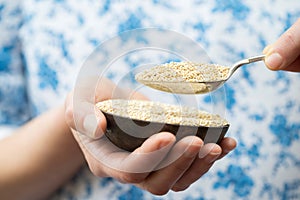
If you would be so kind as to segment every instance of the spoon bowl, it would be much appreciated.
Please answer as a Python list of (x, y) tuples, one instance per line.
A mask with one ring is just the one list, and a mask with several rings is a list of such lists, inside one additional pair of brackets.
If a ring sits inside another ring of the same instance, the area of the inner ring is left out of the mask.
[(159, 90), (164, 92), (182, 94), (203, 94), (208, 93), (215, 90), (224, 84), (226, 80), (221, 81), (203, 82), (181, 82), (153, 81), (149, 81), (143, 80), (138, 81), (145, 85), (154, 89)]
[[(226, 81), (230, 79), (230, 78), (238, 68), (244, 65), (249, 64), (255, 62), (262, 61), (265, 59), (265, 55), (258, 55), (260, 56), (251, 57), (247, 59), (245, 59), (235, 63), (232, 67), (228, 69), (228, 74), (224, 78), (216, 80), (194, 81), (185, 80), (179, 81), (165, 81), (163, 78), (159, 81), (155, 81), (142, 79), (137, 76), (136, 75), (136, 80), (141, 83), (145, 85), (154, 89), (162, 91), (171, 93), (184, 94), (203, 94), (211, 92), (217, 89), (223, 85)], [(157, 76), (161, 76), (158, 73)]]

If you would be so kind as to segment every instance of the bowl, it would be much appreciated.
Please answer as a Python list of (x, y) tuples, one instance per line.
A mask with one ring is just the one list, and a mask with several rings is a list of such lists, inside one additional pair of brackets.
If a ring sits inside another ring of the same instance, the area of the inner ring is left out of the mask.
[[(161, 106), (168, 108), (173, 117), (175, 110), (173, 109), (180, 108), (177, 106), (153, 102), (132, 100), (109, 100), (105, 102), (98, 102), (97, 106), (105, 116), (107, 121), (107, 126), (105, 134), (107, 137), (113, 144), (122, 149), (131, 152), (142, 145), (145, 140), (154, 134), (161, 132), (169, 132), (175, 135), (178, 140), (189, 135), (195, 135), (201, 138), (206, 143), (219, 143), (224, 137), (229, 128), (229, 124), (226, 120), (221, 118), (217, 115), (213, 115), (205, 112), (208, 116), (216, 117), (211, 119), (211, 122), (216, 119), (221, 120), (219, 124), (215, 122), (207, 125), (194, 125), (198, 123), (190, 125), (188, 121), (190, 119), (185, 116), (178, 119), (175, 117), (169, 120), (161, 120), (163, 119), (170, 118), (167, 114), (163, 117), (157, 116), (154, 114), (154, 118), (149, 119), (148, 113), (155, 113), (157, 108), (161, 110)], [(135, 113), (143, 116), (138, 118), (131, 113), (131, 117), (128, 113), (124, 115), (126, 108), (130, 108), (130, 106), (124, 106), (133, 101), (141, 105), (133, 107)], [(146, 108), (149, 103), (155, 107)], [(110, 103), (111, 107), (106, 105), (104, 107), (103, 104)], [(124, 104), (120, 107), (120, 101)]]

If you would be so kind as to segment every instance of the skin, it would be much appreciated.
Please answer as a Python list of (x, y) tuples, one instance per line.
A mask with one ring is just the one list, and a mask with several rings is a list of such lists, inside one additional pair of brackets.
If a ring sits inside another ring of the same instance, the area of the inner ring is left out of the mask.
[[(103, 134), (106, 128), (106, 120), (104, 116), (100, 111), (96, 111), (97, 120), (93, 120), (98, 122), (93, 129), (89, 128), (85, 130), (84, 127), (85, 117), (90, 115), (91, 108), (81, 106), (80, 111), (82, 115), (75, 126), (74, 120), (73, 97), (71, 92), (66, 101), (66, 120), (72, 128), (74, 136), (80, 145), (91, 171), (98, 177), (112, 177), (123, 183), (128, 183), (133, 184), (156, 195), (163, 195), (167, 193), (171, 190), (176, 191), (181, 191), (186, 189), (193, 183), (209, 170), (215, 161), (223, 157), (236, 147), (236, 141), (231, 138), (224, 138), (220, 144), (204, 144), (202, 140), (195, 136), (187, 136), (177, 142), (173, 134), (166, 132), (158, 133), (146, 140), (141, 147), (130, 153), (121, 150), (113, 146)], [(131, 92), (122, 92), (118, 87), (108, 80), (105, 79), (101, 86), (96, 90), (95, 103), (112, 97), (112, 91), (118, 91), (119, 94), (127, 94)], [(145, 99), (145, 97), (137, 93), (133, 93), (127, 97), (133, 99)], [(166, 161), (171, 160), (176, 152), (183, 152), (177, 159), (163, 166)], [(101, 148), (101, 151), (94, 152), (90, 149), (98, 149)], [(104, 164), (100, 158), (108, 158)], [(156, 156), (147, 157), (151, 152)], [(151, 170), (143, 171), (144, 168), (148, 168)], [(113, 163), (108, 161), (113, 159)], [(155, 155), (156, 150), (159, 154)], [(78, 127), (80, 131), (75, 130)]]
[(72, 177), (84, 163), (84, 159), (80, 149), (64, 119), (64, 106), (60, 106), (34, 119), (23, 126), (10, 136), (0, 141), (0, 199), (25, 199), (45, 199)]
[(290, 71), (295, 72), (300, 72), (300, 17), (287, 31), (278, 38), (279, 39), (272, 44), (271, 44), (266, 47), (263, 52), (266, 56), (265, 63), (268, 68), (275, 71), (280, 70)]

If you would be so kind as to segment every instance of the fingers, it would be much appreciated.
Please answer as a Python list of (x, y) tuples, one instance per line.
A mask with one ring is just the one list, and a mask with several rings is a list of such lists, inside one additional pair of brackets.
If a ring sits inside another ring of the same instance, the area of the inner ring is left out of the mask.
[(228, 137), (226, 138), (225, 138), (220, 142), (220, 146), (222, 150), (222, 152), (220, 156), (219, 155), (218, 160), (222, 158), (228, 154), (230, 152), (236, 148), (237, 144), (236, 140), (232, 138)]
[(279, 70), (296, 71), (300, 72), (299, 58), (300, 52), (300, 19), (298, 19), (295, 24), (291, 27), (274, 43), (273, 44), (266, 47), (263, 52), (266, 56), (265, 63), (269, 69), (274, 70)]
[(118, 153), (109, 157), (112, 159), (119, 159), (120, 161), (118, 169), (115, 170), (113, 175), (120, 181), (124, 183), (138, 183), (143, 182), (146, 178), (159, 164), (166, 156), (169, 152), (176, 140), (175, 136), (172, 134), (167, 132), (163, 132), (152, 136), (144, 142), (142, 146), (137, 149), (133, 152), (123, 158), (120, 158)]
[(213, 164), (215, 160), (219, 157), (222, 151), (221, 147), (219, 145), (212, 143), (208, 143), (203, 146), (200, 151), (198, 156), (196, 158), (191, 166), (184, 174), (176, 183), (172, 188), (173, 191), (181, 191), (187, 189), (191, 184), (197, 180), (208, 171)]
[(137, 148), (133, 153), (134, 154), (139, 154), (152, 153), (155, 151), (157, 151), (164, 147), (171, 145), (169, 144), (174, 144), (174, 143), (176, 140), (175, 136), (171, 133), (167, 132), (162, 132), (152, 136), (143, 143), (141, 147)]
[(152, 136), (144, 142), (142, 146), (138, 148), (133, 152), (126, 157), (121, 163), (122, 167), (119, 171), (134, 173), (145, 173), (145, 175), (153, 171), (158, 165), (166, 156), (169, 152), (170, 150), (173, 146), (176, 140), (175, 136), (171, 133), (167, 132), (162, 132)]
[[(131, 153), (121, 150), (116, 147), (105, 137), (98, 140), (93, 140), (81, 135), (81, 137), (85, 137), (87, 146), (89, 150), (85, 155), (92, 172), (97, 176), (106, 176), (113, 177), (123, 183), (132, 183), (154, 194), (159, 195), (165, 194), (171, 189), (175, 191), (180, 191), (185, 189), (207, 172), (216, 160), (225, 155), (236, 146), (235, 140), (231, 138), (224, 138), (219, 145), (210, 143), (203, 146), (203, 142), (200, 138), (193, 136), (189, 136), (182, 139), (174, 145), (176, 139), (173, 134), (167, 132), (163, 132), (155, 135), (146, 140), (143, 145)], [(94, 152), (90, 152), (93, 148)]]
[(115, 146), (105, 137), (101, 138), (97, 140), (91, 140), (85, 136), (81, 135), (81, 140), (90, 140), (88, 141), (84, 141), (86, 147), (85, 152), (88, 148), (89, 151), (85, 153), (87, 160), (92, 172), (97, 176), (106, 176), (113, 177), (121, 182), (126, 183), (135, 183), (142, 182), (156, 167), (166, 156), (169, 152), (176, 140), (175, 136), (172, 134), (167, 132), (163, 132), (152, 136), (143, 143), (143, 145), (131, 153), (120, 149)]
[(284, 69), (282, 70), (285, 70), (293, 72), (300, 72), (300, 56), (298, 56), (294, 62), (289, 65)]
[(84, 134), (94, 139), (99, 138), (104, 134), (104, 130), (106, 130), (106, 119), (102, 112), (95, 106), (93, 104), (86, 102), (82, 102), (78, 103), (74, 107), (73, 101), (72, 94), (69, 94), (66, 100), (65, 107), (65, 119), (67, 123), (71, 128), (76, 130), (80, 132), (82, 134)]
[(236, 141), (232, 138), (224, 138), (219, 145), (212, 143), (205, 144), (201, 149), (199, 153), (199, 155), (195, 160), (191, 166), (185, 173), (176, 183), (172, 188), (173, 191), (182, 191), (186, 189), (194, 182), (204, 175), (211, 167), (215, 161), (222, 158), (226, 155), (236, 147)]
[(66, 121), (71, 128), (75, 130), (92, 138), (99, 138), (103, 135), (106, 128), (106, 120), (104, 116), (94, 104), (95, 94), (95, 90), (96, 84), (98, 80), (98, 77), (94, 75), (86, 75), (86, 77), (78, 80), (75, 89), (67, 97), (65, 101), (65, 117)]
[(170, 153), (168, 157), (172, 159), (173, 156), (178, 154), (178, 152), (182, 152), (182, 155), (175, 161), (166, 167), (152, 173), (148, 176), (146, 180), (139, 185), (141, 187), (156, 195), (162, 195), (167, 193), (172, 187), (176, 182), (185, 172), (190, 166), (198, 155), (198, 153), (203, 144), (203, 141), (197, 137), (193, 136), (188, 136), (179, 141), (174, 147)]
[(147, 98), (143, 95), (135, 91), (118, 87), (110, 80), (105, 78), (98, 78), (94, 76), (88, 76), (78, 82), (74, 91), (70, 93), (66, 99), (65, 104), (65, 118), (70, 127), (91, 138), (96, 139), (102, 137), (106, 128), (106, 120), (103, 114), (95, 105), (95, 103), (105, 100), (114, 98), (133, 99), (141, 99), (146, 100)]

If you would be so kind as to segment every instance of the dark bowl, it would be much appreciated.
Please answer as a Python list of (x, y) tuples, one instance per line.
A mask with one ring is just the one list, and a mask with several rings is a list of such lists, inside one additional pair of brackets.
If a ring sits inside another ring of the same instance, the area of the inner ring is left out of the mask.
[(106, 135), (110, 141), (118, 147), (125, 150), (129, 151), (133, 151), (137, 148), (140, 147), (145, 140), (154, 134), (165, 131), (170, 132), (175, 135), (177, 139), (179, 139), (189, 135), (195, 135), (199, 137), (206, 143), (219, 143), (224, 137), (229, 128), (229, 124), (219, 127), (192, 126), (154, 122), (133, 119), (126, 117), (115, 115), (108, 113), (102, 111), (107, 119), (107, 124)]

